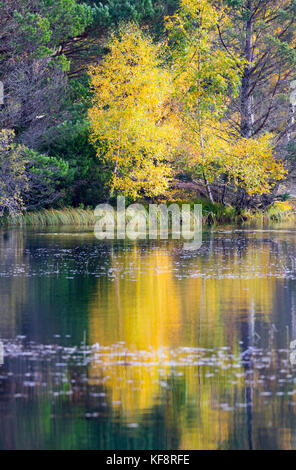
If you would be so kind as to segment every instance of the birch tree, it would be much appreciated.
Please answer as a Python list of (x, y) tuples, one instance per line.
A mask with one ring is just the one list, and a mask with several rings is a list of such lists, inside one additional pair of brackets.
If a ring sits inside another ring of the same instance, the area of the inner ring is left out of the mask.
[[(220, 28), (231, 28), (231, 20), (227, 13), (226, 9), (208, 0), (182, 0), (180, 10), (166, 22), (170, 35), (170, 45), (172, 49), (172, 64), (175, 76), (174, 80), (177, 92), (178, 111), (181, 118), (183, 131), (182, 145), (183, 165), (187, 166), (193, 175), (202, 176), (210, 201), (214, 201), (210, 182), (217, 181), (222, 174), (225, 181), (232, 184), (235, 190), (239, 188), (251, 196), (269, 192), (275, 182), (283, 178), (285, 173), (281, 162), (276, 159), (273, 150), (273, 134), (266, 134), (257, 138), (251, 133), (232, 128), (226, 118), (229, 104), (240, 96), (240, 90), (244, 88), (249, 62), (238, 54), (235, 47), (225, 48), (220, 39)], [(245, 102), (242, 106), (250, 106)]]
[(92, 140), (97, 150), (98, 158), (103, 159), (112, 170), (113, 175), (110, 186), (110, 196), (116, 192), (136, 198), (140, 196), (158, 196), (165, 193), (169, 186), (169, 180), (172, 174), (170, 162), (174, 146), (178, 140), (178, 126), (175, 115), (168, 113), (173, 89), (173, 84), (170, 73), (161, 67), (159, 55), (160, 47), (152, 43), (151, 39), (143, 34), (135, 24), (130, 24), (120, 30), (118, 35), (113, 35), (109, 44), (110, 51), (99, 65), (91, 67), (90, 72), (93, 94), (93, 107), (88, 111), (92, 132)]

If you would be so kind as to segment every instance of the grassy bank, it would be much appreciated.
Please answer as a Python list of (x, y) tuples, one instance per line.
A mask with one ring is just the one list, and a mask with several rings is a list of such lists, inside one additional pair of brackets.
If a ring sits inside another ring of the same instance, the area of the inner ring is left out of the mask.
[[(254, 210), (249, 209), (239, 210), (233, 207), (207, 201), (196, 200), (194, 201), (178, 201), (179, 204), (202, 204), (203, 210), (203, 220), (204, 224), (215, 224), (240, 223), (250, 221), (273, 221), (278, 222), (293, 218), (296, 212), (296, 202), (287, 202), (277, 201), (271, 206), (264, 211)], [(93, 209), (69, 208), (51, 209), (24, 213), (23, 215), (15, 216), (0, 217), (0, 226), (5, 227), (39, 227), (68, 225), (77, 226), (93, 226), (96, 222)]]
[(203, 214), (204, 222), (211, 224), (236, 223), (240, 223), (252, 221), (269, 222), (279, 222), (290, 219), (295, 218), (296, 208), (295, 203), (288, 201), (276, 201), (264, 210), (252, 209), (237, 209), (233, 207), (215, 203), (213, 204), (209, 202), (203, 204)]
[(93, 210), (76, 208), (64, 208), (62, 209), (51, 209), (25, 213), (22, 215), (4, 217), (0, 218), (0, 226), (9, 227), (35, 227), (58, 226), (64, 225), (83, 226), (90, 226), (95, 224), (95, 219)]
[(189, 200), (175, 200), (166, 204), (176, 203), (181, 206), (181, 204), (190, 204), (193, 209), (194, 204), (202, 204), (203, 223), (209, 225), (218, 224), (241, 223), (254, 221), (263, 222), (279, 222), (294, 218), (296, 213), (296, 201), (276, 201), (264, 210), (245, 208), (247, 209), (238, 209), (232, 206), (219, 203), (213, 203), (207, 200), (193, 199)]

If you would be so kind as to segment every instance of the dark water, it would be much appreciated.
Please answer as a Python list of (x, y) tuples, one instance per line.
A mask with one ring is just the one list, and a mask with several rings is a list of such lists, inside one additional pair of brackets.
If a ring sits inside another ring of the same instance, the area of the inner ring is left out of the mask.
[(64, 228), (57, 232), (9, 230), (0, 232), (0, 337), (4, 344), (4, 363), (0, 368), (0, 449), (296, 449), (296, 367), (290, 357), (290, 342), (296, 339), (296, 228), (282, 226), (265, 228), (220, 228), (205, 232), (203, 245), (198, 253), (182, 251), (182, 245), (176, 242), (103, 243), (96, 240), (92, 234)]

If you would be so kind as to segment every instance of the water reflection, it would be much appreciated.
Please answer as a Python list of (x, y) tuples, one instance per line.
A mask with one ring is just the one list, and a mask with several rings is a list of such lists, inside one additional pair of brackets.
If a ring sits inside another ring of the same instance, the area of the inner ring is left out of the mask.
[(100, 243), (90, 233), (6, 231), (0, 237), (0, 293), (1, 297), (0, 336), (5, 339), (6, 361), (0, 372), (0, 416), (3, 424), (0, 431), (0, 448), (143, 448), (154, 449), (295, 448), (296, 401), (295, 368), (289, 361), (289, 344), (296, 336), (296, 310), (295, 231), (289, 227), (245, 231), (230, 227), (206, 232), (200, 253), (183, 252), (180, 244), (172, 242)]

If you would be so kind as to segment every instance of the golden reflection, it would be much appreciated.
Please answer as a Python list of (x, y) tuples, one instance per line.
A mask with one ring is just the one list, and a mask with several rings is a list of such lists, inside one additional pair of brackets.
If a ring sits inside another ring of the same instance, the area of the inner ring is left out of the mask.
[[(180, 345), (181, 317), (180, 301), (174, 286), (172, 263), (169, 253), (158, 249), (143, 256), (139, 248), (135, 245), (131, 253), (120, 253), (113, 257), (112, 266), (116, 273), (115, 279), (105, 285), (100, 279), (98, 286), (98, 296), (93, 300), (90, 310), (90, 321), (89, 340), (90, 344), (97, 343), (110, 346), (124, 340), (127, 351), (148, 351), (143, 357), (144, 366), (129, 367), (129, 357), (119, 358), (126, 362), (125, 366), (107, 368), (104, 363), (102, 372), (102, 364), (92, 363), (90, 367), (90, 383), (95, 385), (102, 374), (110, 374), (110, 380), (105, 383), (111, 388), (112, 403), (120, 403), (125, 412), (152, 407), (160, 389), (159, 376), (159, 363), (169, 359), (169, 351), (164, 347)], [(106, 298), (99, 294), (107, 289)]]
[[(92, 302), (90, 308), (90, 341), (108, 345), (124, 340), (129, 348), (144, 349), (151, 347), (154, 351), (163, 346), (172, 346), (180, 344), (180, 332), (181, 314), (180, 297), (177, 292), (174, 280), (172, 261), (169, 253), (159, 249), (143, 255), (138, 247), (134, 245), (133, 252), (119, 253), (112, 258), (112, 269), (115, 274), (115, 279), (107, 284), (100, 278), (98, 282), (98, 295)], [(104, 299), (100, 294), (105, 291)]]
[[(183, 260), (184, 266), (180, 266), (176, 252), (164, 247), (155, 247), (146, 251), (136, 244), (131, 250), (113, 253), (111, 262), (113, 277), (112, 281), (100, 278), (98, 282), (97, 294), (91, 301), (89, 311), (89, 344), (97, 343), (109, 348), (105, 358), (91, 363), (89, 370), (89, 381), (91, 385), (104, 384), (110, 402), (116, 411), (130, 420), (135, 420), (144, 412), (150, 410), (165, 399), (167, 418), (173, 422), (177, 419), (182, 434), (180, 440), (182, 449), (217, 448), (217, 443), (223, 444), (234, 431), (233, 415), (227, 410), (221, 409), (216, 397), (227, 397), (227, 403), (235, 402), (240, 394), (243, 403), (244, 371), (239, 363), (234, 387), (229, 385), (229, 373), (223, 369), (216, 371), (214, 381), (208, 378), (209, 370), (188, 365), (180, 374), (186, 394), (186, 405), (192, 404), (193, 415), (188, 416), (187, 406), (172, 402), (169, 382), (179, 369), (166, 364), (179, 360), (174, 355), (177, 347), (196, 347), (210, 348), (231, 345), (233, 354), (239, 354), (238, 330), (234, 325), (241, 320), (252, 323), (255, 312), (267, 320), (271, 312), (274, 299), (276, 266), (272, 263), (270, 251), (252, 245), (243, 253), (236, 252), (227, 257), (222, 249), (206, 258), (198, 255)], [(116, 355), (116, 344), (123, 342), (128, 355), (117, 357), (122, 365), (109, 365), (110, 355)], [(140, 365), (137, 351), (143, 351)]]
[(111, 281), (101, 277), (98, 281), (97, 295), (92, 298), (89, 308), (89, 343), (99, 343), (105, 346), (124, 341), (128, 349), (145, 350), (151, 348), (155, 351), (162, 347), (195, 346), (223, 346), (229, 343), (229, 338), (235, 340), (233, 327), (236, 320), (245, 319), (255, 312), (267, 320), (272, 309), (276, 285), (276, 266), (271, 261), (271, 255), (268, 249), (263, 250), (251, 245), (243, 255), (236, 253), (226, 259), (222, 251), (206, 259), (198, 255), (183, 261), (184, 266), (180, 267), (179, 262), (175, 259), (173, 250), (157, 247), (145, 252), (136, 244), (131, 251), (123, 251), (112, 254), (111, 271), (114, 277)]

